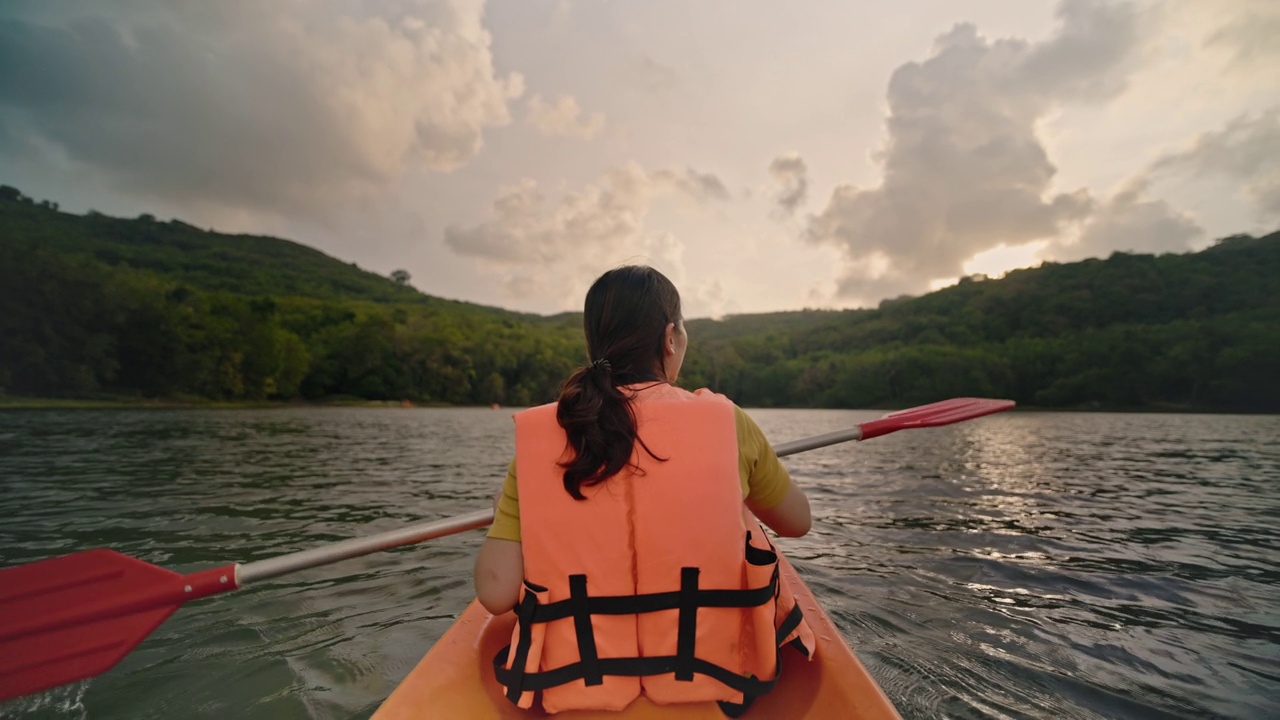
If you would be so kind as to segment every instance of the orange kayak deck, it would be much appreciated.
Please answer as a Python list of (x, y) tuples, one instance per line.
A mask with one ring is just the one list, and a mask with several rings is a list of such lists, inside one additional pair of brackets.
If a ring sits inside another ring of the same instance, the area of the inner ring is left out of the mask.
[[(372, 720), (415, 720), (424, 718), (517, 719), (548, 716), (540, 710), (520, 710), (506, 699), (492, 675), (492, 658), (510, 641), (515, 619), (514, 612), (494, 617), (473, 600), (464, 613), (432, 648), (375, 713)], [(791, 648), (782, 649), (782, 677), (772, 693), (757, 699), (743, 718), (845, 718), (862, 720), (901, 719), (892, 704), (843, 640), (835, 626), (786, 559), (780, 556), (781, 573), (791, 581), (796, 597), (818, 640), (817, 656), (810, 662)], [(723, 720), (725, 716), (714, 703), (658, 705), (641, 696), (622, 712), (566, 711), (553, 716), (563, 720), (578, 720), (588, 718), (700, 718)]]

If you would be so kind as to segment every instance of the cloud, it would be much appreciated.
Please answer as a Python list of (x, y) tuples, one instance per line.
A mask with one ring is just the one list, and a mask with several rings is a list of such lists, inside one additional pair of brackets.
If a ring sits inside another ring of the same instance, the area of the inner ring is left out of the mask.
[(1201, 134), (1186, 150), (1165, 156), (1152, 165), (1151, 174), (1157, 177), (1176, 174), (1193, 178), (1214, 174), (1239, 185), (1257, 210), (1262, 220), (1280, 220), (1280, 108), (1273, 108), (1257, 116), (1245, 115), (1232, 119), (1222, 131)]
[(1031, 45), (1018, 41), (998, 41), (992, 48), (997, 65), (1007, 62), (1009, 88), (1015, 92), (1039, 98), (1042, 102), (1059, 102), (1065, 100), (1107, 100), (1125, 89), (1128, 75), (1135, 67), (1141, 42), (1139, 29), (1143, 19), (1134, 6), (1109, 0), (1065, 0), (1057, 6), (1056, 14), (1061, 24), (1058, 34), (1046, 42)]
[(675, 70), (645, 55), (641, 57), (633, 69), (633, 81), (641, 88), (650, 93), (657, 94), (667, 93), (675, 89), (680, 84), (680, 76)]
[(1059, 260), (1069, 261), (1093, 257), (1104, 257), (1115, 251), (1143, 253), (1184, 252), (1190, 250), (1193, 242), (1204, 235), (1204, 230), (1190, 216), (1175, 210), (1164, 201), (1145, 198), (1147, 183), (1141, 179), (1131, 183), (1102, 205), (1093, 213), (1076, 242), (1072, 243), (1057, 243), (1045, 253)]
[(682, 309), (686, 318), (691, 317), (696, 312), (698, 317), (721, 318), (735, 307), (734, 299), (719, 279), (705, 279), (691, 282), (683, 278), (672, 278), (674, 282), (680, 283), (682, 304)]
[(677, 170), (660, 170), (653, 174), (652, 178), (654, 182), (667, 185), (684, 193), (695, 200), (702, 202), (715, 201), (728, 201), (731, 197), (729, 192), (722, 180), (716, 175), (709, 173), (702, 173), (689, 167)]
[(1037, 44), (1018, 39), (985, 40), (972, 25), (960, 24), (938, 38), (928, 60), (904, 64), (892, 74), (888, 91), (887, 140), (876, 158), (883, 166), (883, 183), (874, 189), (838, 185), (824, 210), (810, 219), (806, 236), (813, 242), (837, 247), (847, 260), (836, 286), (839, 296), (870, 302), (882, 297), (925, 291), (930, 280), (962, 275), (965, 259), (1000, 244), (1015, 246), (1057, 235), (1062, 227), (1084, 220), (1095, 206), (1086, 190), (1049, 196), (1056, 171), (1036, 133), (1036, 124), (1062, 103), (1103, 101), (1121, 92), (1143, 41), (1137, 11), (1130, 5), (1084, 0), (1068, 1), (1058, 6), (1059, 29), (1054, 36)]
[(589, 140), (599, 134), (605, 127), (605, 116), (597, 111), (579, 119), (583, 113), (577, 102), (572, 96), (562, 94), (554, 104), (549, 104), (539, 95), (533, 95), (527, 103), (527, 121), (545, 135), (573, 137)]
[(769, 171), (779, 187), (776, 198), (778, 205), (788, 216), (793, 215), (799, 207), (803, 205), (807, 198), (808, 188), (807, 168), (803, 159), (796, 153), (775, 158), (769, 165)]
[(447, 225), (444, 234), (445, 244), (459, 255), (481, 259), (502, 275), (507, 293), (525, 300), (541, 300), (553, 307), (566, 307), (578, 303), (588, 284), (605, 269), (627, 262), (644, 262), (658, 266), (676, 279), (682, 275), (683, 244), (670, 233), (648, 233), (643, 222), (657, 198), (675, 192), (702, 204), (728, 196), (718, 177), (689, 168), (648, 173), (634, 164), (606, 172), (598, 181), (554, 199), (547, 197), (533, 179), (502, 188), (493, 203), (493, 219), (473, 226)]
[(265, 4), (243, 0), (215, 3), (136, 0), (115, 6), (89, 6), (70, 16), (50, 19), (0, 18), (0, 134), (56, 146), (78, 165), (101, 172), (116, 184), (178, 203), (274, 212), (320, 211), (383, 187), (416, 167), (448, 172), (468, 162), (482, 149), (484, 130), (510, 123), (508, 103), (522, 92), (522, 77), (496, 74), (480, 2), (387, 0), (361, 4), (283, 0)]
[(1231, 8), (1230, 19), (1213, 29), (1205, 40), (1205, 46), (1226, 48), (1233, 53), (1233, 62), (1237, 67), (1270, 64), (1274, 73), (1274, 64), (1280, 56), (1280, 43), (1275, 42), (1280, 35), (1280, 6), (1272, 0), (1236, 0), (1225, 2), (1220, 1), (1213, 6), (1220, 11), (1223, 6)]
[(535, 181), (528, 179), (501, 189), (493, 203), (493, 220), (469, 227), (447, 225), (444, 235), (446, 244), (457, 253), (506, 265), (549, 266), (572, 260), (579, 250), (610, 253), (623, 248), (641, 238), (643, 221), (652, 200), (653, 184), (639, 167), (630, 166), (610, 172), (599, 181), (555, 200), (549, 199)]

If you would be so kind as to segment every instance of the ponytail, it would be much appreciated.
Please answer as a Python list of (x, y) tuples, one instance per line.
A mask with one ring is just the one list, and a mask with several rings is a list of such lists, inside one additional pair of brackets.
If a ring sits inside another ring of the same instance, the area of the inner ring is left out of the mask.
[(600, 484), (627, 466), (640, 471), (631, 458), (637, 443), (655, 460), (666, 461), (653, 453), (639, 436), (631, 396), (619, 386), (648, 381), (661, 382), (662, 345), (667, 324), (680, 321), (679, 295), (668, 279), (659, 272), (648, 267), (628, 266), (607, 272), (593, 284), (586, 297), (583, 322), (591, 363), (578, 369), (566, 381), (558, 399), (557, 420), (566, 433), (574, 457), (561, 463), (565, 490), (576, 500), (586, 499), (580, 489)]

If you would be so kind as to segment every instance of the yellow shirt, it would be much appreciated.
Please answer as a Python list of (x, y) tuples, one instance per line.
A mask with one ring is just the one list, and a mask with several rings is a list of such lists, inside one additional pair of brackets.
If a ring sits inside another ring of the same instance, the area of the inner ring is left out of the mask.
[[(785, 496), (790, 484), (790, 477), (757, 424), (735, 404), (734, 408), (739, 452), (739, 472), (744, 500), (750, 500), (754, 506), (766, 509), (777, 506)], [(514, 457), (509, 465), (503, 485), (502, 496), (498, 503), (494, 521), (486, 537), (520, 542), (520, 517), (516, 473), (516, 463)]]

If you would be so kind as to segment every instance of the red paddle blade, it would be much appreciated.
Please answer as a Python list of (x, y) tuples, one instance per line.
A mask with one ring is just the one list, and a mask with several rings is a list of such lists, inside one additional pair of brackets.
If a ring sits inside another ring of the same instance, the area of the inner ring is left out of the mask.
[(0, 701), (92, 677), (111, 668), (187, 600), (235, 588), (234, 565), (185, 576), (109, 550), (95, 549), (0, 571)]
[(860, 425), (862, 432), (861, 439), (865, 440), (899, 430), (915, 428), (940, 426), (980, 417), (1013, 408), (1016, 403), (1010, 400), (979, 398), (956, 398), (891, 413), (879, 419)]

